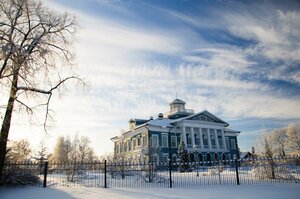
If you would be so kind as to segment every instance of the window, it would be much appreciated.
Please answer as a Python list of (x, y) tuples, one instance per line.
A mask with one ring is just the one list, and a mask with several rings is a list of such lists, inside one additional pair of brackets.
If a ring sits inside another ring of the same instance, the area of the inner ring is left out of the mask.
[(231, 139), (230, 141), (231, 147), (231, 149), (236, 149), (236, 143), (235, 139)]
[(119, 153), (119, 146), (120, 145), (116, 144), (116, 153)]
[(172, 156), (172, 161), (173, 163), (177, 163), (177, 156), (178, 155), (174, 154)]
[(197, 128), (194, 129), (194, 134), (195, 144), (199, 146), (200, 146), (200, 136), (199, 129)]
[(137, 145), (140, 146), (141, 144), (141, 138), (139, 136), (137, 139)]
[(131, 148), (131, 144), (132, 144), (130, 139), (129, 141), (128, 139), (128, 149), (130, 152)]
[(228, 150), (230, 148), (229, 141), (229, 137), (225, 137), (226, 147)]
[(190, 134), (186, 134), (187, 144), (188, 145), (192, 145), (192, 141), (191, 136)]
[(128, 151), (127, 150), (127, 142), (125, 142), (124, 145), (124, 152)]
[(209, 147), (208, 140), (208, 136), (207, 129), (203, 128), (205, 129), (202, 129), (203, 142), (204, 148), (208, 148)]
[(163, 162), (166, 163), (168, 162), (168, 154), (163, 154)]
[(201, 120), (206, 121), (207, 121), (207, 117), (202, 115), (200, 118)]
[(214, 129), (210, 129), (210, 136), (212, 148), (214, 148), (215, 150), (216, 146), (216, 139)]
[(218, 129), (217, 132), (218, 139), (219, 145), (220, 148), (224, 148), (223, 143), (222, 135), (222, 131)]
[(158, 139), (158, 135), (154, 134), (152, 136), (152, 147), (159, 147)]
[(195, 144), (199, 146), (200, 144), (200, 139), (198, 134), (194, 134), (194, 136)]
[(177, 148), (177, 136), (171, 136), (171, 147), (173, 148)]
[(136, 143), (136, 139), (133, 139), (133, 149), (135, 149)]
[(187, 145), (191, 146), (192, 144), (191, 129), (191, 127), (186, 127), (186, 133)]
[(168, 147), (168, 135), (164, 134), (162, 134), (162, 147)]

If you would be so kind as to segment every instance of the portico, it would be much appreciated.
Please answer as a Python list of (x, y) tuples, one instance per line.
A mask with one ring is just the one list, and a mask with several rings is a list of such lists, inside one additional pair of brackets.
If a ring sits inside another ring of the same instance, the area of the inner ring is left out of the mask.
[[(227, 151), (225, 139), (224, 129), (220, 128), (216, 129), (217, 128), (205, 127), (201, 127), (183, 126), (182, 129), (182, 139), (185, 145), (188, 149), (192, 149), (196, 144), (198, 147), (199, 151), (205, 151), (214, 149), (218, 151)], [(207, 139), (207, 141), (208, 145), (204, 145), (203, 139)], [(204, 135), (203, 133), (204, 130)]]

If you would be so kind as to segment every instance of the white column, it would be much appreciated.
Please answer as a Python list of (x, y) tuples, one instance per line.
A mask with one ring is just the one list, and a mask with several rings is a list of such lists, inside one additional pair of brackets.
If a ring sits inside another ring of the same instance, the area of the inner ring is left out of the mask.
[(200, 144), (201, 146), (199, 147), (203, 149), (204, 147), (203, 143), (203, 139), (202, 128), (199, 128), (200, 136)]
[(219, 143), (217, 134), (217, 130), (215, 128), (214, 131), (216, 143), (216, 147), (219, 151), (220, 147), (219, 149)]
[(223, 129), (222, 132), (222, 138), (224, 149), (227, 149), (225, 138), (225, 134)]
[(182, 140), (184, 143), (187, 148), (187, 141), (186, 134), (186, 130), (184, 126), (182, 128), (182, 139), (184, 140)]
[(211, 141), (210, 130), (211, 129), (207, 129), (208, 139), (209, 149), (212, 149)]
[(192, 140), (191, 138), (192, 142), (192, 148), (195, 144), (195, 138), (194, 133), (194, 129), (195, 128), (191, 127), (191, 132)]

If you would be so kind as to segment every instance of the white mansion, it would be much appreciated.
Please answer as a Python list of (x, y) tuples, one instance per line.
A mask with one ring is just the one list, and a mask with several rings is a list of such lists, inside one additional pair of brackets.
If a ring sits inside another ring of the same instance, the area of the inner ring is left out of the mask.
[(180, 142), (183, 141), (189, 154), (190, 161), (209, 161), (231, 159), (235, 155), (239, 156), (237, 137), (240, 132), (228, 128), (229, 124), (206, 110), (195, 114), (194, 111), (185, 108), (185, 102), (179, 99), (176, 99), (170, 103), (170, 111), (164, 114), (160, 113), (156, 119), (150, 118), (149, 120), (141, 119), (129, 119), (129, 130), (121, 135), (111, 138), (114, 143), (114, 153), (116, 158), (122, 157), (125, 161), (136, 162), (141, 162), (148, 161), (155, 162), (166, 161), (171, 157), (173, 162), (178, 160), (178, 147)]

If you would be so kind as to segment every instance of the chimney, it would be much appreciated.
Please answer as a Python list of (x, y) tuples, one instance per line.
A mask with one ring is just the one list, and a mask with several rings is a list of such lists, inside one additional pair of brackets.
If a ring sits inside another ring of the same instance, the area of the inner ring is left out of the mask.
[(163, 119), (163, 113), (159, 113), (158, 115), (158, 119)]

